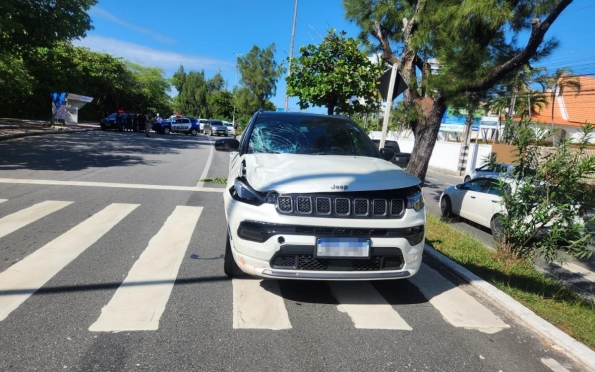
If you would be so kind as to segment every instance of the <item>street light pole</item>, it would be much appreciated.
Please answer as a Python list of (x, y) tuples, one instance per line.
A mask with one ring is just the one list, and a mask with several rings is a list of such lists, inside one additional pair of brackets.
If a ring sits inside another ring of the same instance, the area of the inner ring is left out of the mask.
[(235, 123), (236, 103), (236, 96), (237, 90), (236, 92), (237, 87), (238, 69), (237, 59), (241, 56), (243, 56), (243, 54), (239, 54), (235, 52), (232, 53), (236, 56), (236, 61), (235, 65), (236, 73), (234, 87), (234, 95), (233, 99), (234, 103), (233, 120), (234, 125)]
[[(298, 0), (295, 0), (294, 13), (292, 31), (292, 32), (289, 55), (288, 72), (288, 77), (290, 74), (291, 62), (293, 54), (294, 43), (295, 33), (297, 14), (298, 4)], [(287, 112), (288, 110), (288, 101), (287, 88), (286, 90), (284, 106), (284, 111)]]

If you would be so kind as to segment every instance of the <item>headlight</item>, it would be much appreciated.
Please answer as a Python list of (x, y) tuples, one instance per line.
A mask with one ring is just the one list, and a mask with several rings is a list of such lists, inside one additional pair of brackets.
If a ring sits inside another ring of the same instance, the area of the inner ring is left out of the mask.
[(264, 204), (265, 200), (259, 193), (239, 179), (235, 179), (234, 186), (237, 196), (241, 199), (254, 199)]
[(420, 191), (414, 195), (410, 196), (407, 197), (407, 208), (409, 209), (413, 209), (417, 211), (421, 210), (425, 205), (422, 192)]

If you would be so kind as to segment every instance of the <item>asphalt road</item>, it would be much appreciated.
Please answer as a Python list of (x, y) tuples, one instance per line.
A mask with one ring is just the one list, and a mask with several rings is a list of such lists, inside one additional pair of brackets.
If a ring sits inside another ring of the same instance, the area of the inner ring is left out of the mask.
[(165, 135), (148, 138), (136, 133), (96, 132), (22, 138), (0, 143), (0, 371), (251, 371), (259, 370), (314, 371), (579, 371), (580, 367), (544, 343), (502, 309), (428, 259), (420, 273), (409, 280), (350, 283), (267, 281), (246, 278), (231, 280), (224, 276), (222, 258), (226, 231), (221, 186), (200, 183), (201, 176), (226, 177), (228, 154), (213, 152), (212, 139), (203, 136)]

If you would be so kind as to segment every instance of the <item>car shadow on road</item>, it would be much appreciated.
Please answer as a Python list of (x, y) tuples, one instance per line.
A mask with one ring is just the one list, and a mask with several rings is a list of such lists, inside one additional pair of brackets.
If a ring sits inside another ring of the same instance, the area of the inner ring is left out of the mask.
[[(337, 305), (339, 304), (338, 300), (333, 296), (331, 289), (327, 281), (278, 280), (282, 297), (286, 300), (298, 303), (326, 304)], [(399, 305), (427, 303), (428, 301), (415, 286), (406, 279), (401, 279), (397, 280), (368, 281), (390, 305)], [(364, 299), (353, 298), (349, 304), (370, 304)], [(262, 288), (268, 290), (268, 286), (261, 285)], [(349, 282), (342, 284), (349, 285)]]
[(150, 138), (146, 138), (143, 133), (128, 132), (120, 133), (97, 131), (38, 137), (29, 137), (18, 140), (0, 142), (0, 171), (25, 169), (32, 170), (77, 171), (93, 167), (102, 168), (117, 166), (152, 165), (160, 161), (144, 159), (145, 155), (158, 155), (177, 154), (184, 150), (214, 145), (209, 141), (198, 141), (196, 137), (191, 137), (180, 135), (160, 136), (152, 133)]

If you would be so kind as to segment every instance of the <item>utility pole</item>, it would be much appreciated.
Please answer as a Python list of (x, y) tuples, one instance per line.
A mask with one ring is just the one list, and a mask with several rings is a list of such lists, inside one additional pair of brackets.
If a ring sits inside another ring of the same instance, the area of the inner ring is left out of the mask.
[(236, 73), (234, 87), (234, 94), (233, 99), (234, 103), (233, 120), (232, 122), (235, 123), (236, 103), (237, 84), (238, 72), (237, 58), (238, 58), (244, 54), (239, 54), (235, 52), (232, 53), (236, 56), (236, 64), (235, 62)]
[[(295, 0), (294, 13), (292, 31), (292, 32), (289, 55), (288, 72), (288, 77), (290, 74), (291, 62), (293, 54), (294, 43), (295, 33), (297, 14), (298, 4), (298, 0)], [(286, 90), (284, 106), (284, 111), (287, 112), (288, 110), (288, 101), (287, 88)]]

